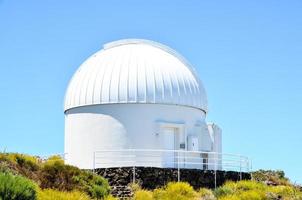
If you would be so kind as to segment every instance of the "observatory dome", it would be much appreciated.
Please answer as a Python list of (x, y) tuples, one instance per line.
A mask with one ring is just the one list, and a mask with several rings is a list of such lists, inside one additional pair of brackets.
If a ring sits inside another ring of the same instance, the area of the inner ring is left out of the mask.
[(194, 70), (184, 58), (170, 48), (158, 43), (146, 40), (129, 39), (127, 40), (122, 40), (106, 44), (103, 49), (97, 52), (85, 61), (76, 72), (70, 82), (66, 93), (64, 111), (77, 107), (83, 106), (105, 104), (129, 104), (133, 103), (144, 104), (163, 104), (189, 106), (207, 112), (207, 97), (203, 86), (196, 74)]

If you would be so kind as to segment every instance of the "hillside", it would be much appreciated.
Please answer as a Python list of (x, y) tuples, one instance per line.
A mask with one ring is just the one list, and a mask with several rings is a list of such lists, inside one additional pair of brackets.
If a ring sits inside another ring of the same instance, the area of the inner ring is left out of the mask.
[[(0, 200), (7, 200), (73, 200), (114, 199), (110, 194), (110, 187), (107, 180), (87, 170), (81, 170), (76, 167), (64, 164), (64, 161), (58, 156), (54, 156), (44, 160), (38, 157), (14, 153), (0, 153)], [(189, 184), (181, 182), (177, 183), (170, 183), (164, 187), (149, 191), (143, 189), (137, 184), (131, 185), (134, 200), (167, 200), (171, 199), (182, 200), (188, 199), (199, 200), (273, 200), (281, 199), (288, 200), (302, 200), (302, 191), (300, 186), (291, 184), (282, 171), (267, 171), (261, 170), (252, 173), (253, 180), (249, 181), (229, 182), (214, 190), (203, 188), (195, 190)]]

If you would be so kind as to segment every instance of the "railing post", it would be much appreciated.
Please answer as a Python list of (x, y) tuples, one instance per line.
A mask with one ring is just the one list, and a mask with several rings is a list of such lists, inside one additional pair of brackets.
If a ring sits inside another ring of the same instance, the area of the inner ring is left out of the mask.
[(252, 171), (253, 173), (252, 168), (252, 159), (250, 159), (250, 167), (249, 165), (250, 169), (251, 180), (253, 180), (253, 175)]
[(217, 155), (215, 152), (216, 155), (214, 157), (214, 176), (215, 182), (214, 180), (215, 184), (214, 182), (215, 186), (215, 190), (217, 187), (217, 165), (216, 167), (217, 163), (217, 157), (216, 159)]
[(178, 165), (177, 163), (178, 167), (178, 183), (180, 180), (180, 169), (179, 160), (180, 152), (177, 152), (177, 159), (178, 157), (177, 161), (178, 159)]
[(135, 172), (135, 165), (133, 165), (133, 183), (134, 185), (136, 180), (135, 179), (136, 170)]
[(136, 178), (135, 180), (136, 171), (135, 171), (136, 157), (135, 150), (132, 151), (134, 160), (133, 161), (133, 184), (135, 184)]
[(93, 173), (95, 173), (95, 150), (93, 153)]
[(239, 157), (240, 161), (240, 180), (242, 180), (242, 157), (241, 156)]

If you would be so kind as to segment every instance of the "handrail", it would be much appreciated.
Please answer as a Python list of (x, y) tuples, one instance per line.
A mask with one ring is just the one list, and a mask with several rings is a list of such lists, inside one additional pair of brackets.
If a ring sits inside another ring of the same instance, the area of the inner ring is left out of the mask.
[(219, 155), (224, 155), (235, 156), (244, 158), (248, 159), (248, 157), (238, 154), (224, 153), (220, 153), (208, 151), (194, 151), (178, 150), (160, 149), (104, 149), (100, 150), (94, 151), (95, 153), (102, 152), (123, 152), (128, 151), (145, 152), (171, 152), (188, 153), (203, 153)]
[[(162, 159), (173, 160), (171, 164), (177, 165), (181, 168), (196, 168), (199, 164), (199, 168), (206, 166), (206, 168), (218, 169), (222, 170), (226, 167), (231, 165), (235, 168), (240, 168), (240, 171), (250, 171), (250, 164), (248, 157), (236, 154), (225, 153), (221, 153), (202, 151), (196, 151), (174, 150), (150, 149), (105, 149), (103, 150), (99, 150), (94, 152), (94, 168), (104, 168), (112, 163), (117, 165), (127, 162), (133, 166), (140, 165), (153, 165), (157, 163), (156, 167), (157, 166), (165, 167), (165, 163), (167, 166), (167, 161)], [(201, 155), (207, 155), (207, 157), (201, 157)], [(109, 161), (106, 159), (113, 160), (113, 162)], [(190, 167), (190, 165), (195, 165), (195, 167), (193, 166)], [(98, 162), (101, 160), (103, 162)], [(151, 159), (158, 159), (154, 160)]]

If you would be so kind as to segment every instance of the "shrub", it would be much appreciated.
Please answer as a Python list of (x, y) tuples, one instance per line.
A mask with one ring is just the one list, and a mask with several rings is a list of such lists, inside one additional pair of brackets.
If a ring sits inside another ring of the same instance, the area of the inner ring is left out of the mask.
[(233, 195), (235, 191), (234, 191), (232, 187), (227, 186), (223, 185), (224, 186), (218, 187), (218, 188), (214, 190), (214, 193), (216, 197), (221, 197)]
[(108, 183), (105, 179), (100, 176), (96, 175), (89, 171), (81, 170), (76, 167), (64, 164), (64, 160), (59, 156), (51, 156), (45, 161), (37, 157), (27, 155), (23, 154), (11, 153), (0, 153), (0, 172), (4, 172), (14, 174), (18, 174), (35, 181), (43, 189), (56, 189), (62, 191), (69, 191), (76, 190), (80, 191), (85, 192), (95, 199), (100, 199), (108, 195), (110, 188)]
[(180, 197), (184, 196), (185, 197), (194, 197), (195, 195), (195, 193), (193, 187), (187, 183), (183, 182), (179, 182), (175, 183), (168, 183), (167, 188), (166, 186), (166, 191), (168, 194), (175, 195)]
[(198, 195), (201, 199), (202, 200), (214, 200), (216, 199), (212, 191), (212, 190), (204, 188), (202, 188), (198, 191)]
[(104, 200), (120, 200), (116, 198), (111, 195), (109, 195), (105, 197)]
[(38, 170), (39, 166), (39, 162), (40, 162), (38, 158), (33, 156), (25, 155), (27, 154), (9, 153), (2, 153), (0, 156), (0, 160), (5, 160), (18, 165), (20, 167), (34, 171)]
[(44, 164), (48, 164), (52, 162), (59, 162), (63, 164), (64, 164), (64, 161), (61, 156), (57, 155), (52, 155), (54, 156), (50, 156), (44, 163)]
[(89, 196), (87, 194), (77, 191), (72, 191), (68, 192), (60, 191), (50, 189), (46, 189), (44, 190), (40, 190), (38, 193), (38, 200), (90, 200)]
[(15, 157), (16, 161), (20, 167), (22, 167), (28, 169), (32, 171), (35, 171), (39, 169), (39, 165), (38, 164), (39, 160), (35, 157), (23, 154), (15, 154)]
[(6, 161), (0, 161), (0, 173), (5, 173), (18, 174), (13, 170), (11, 169), (9, 163)]
[(75, 182), (77, 185), (77, 187), (76, 188), (82, 191), (84, 191), (86, 192), (93, 198), (101, 199), (108, 195), (109, 195), (110, 189), (110, 187), (107, 180), (100, 176), (94, 174), (90, 171), (84, 171), (82, 170), (80, 174), (78, 176), (74, 176), (73, 180), (75, 180)]
[(40, 183), (42, 189), (48, 188), (57, 189), (63, 191), (69, 191), (76, 190), (83, 191), (93, 198), (101, 199), (108, 195), (110, 190), (109, 184), (105, 179), (100, 176), (96, 175), (89, 171), (85, 171), (73, 166), (65, 165), (62, 161), (58, 160), (55, 160), (47, 162), (42, 166), (40, 177), (41, 185)]
[(13, 175), (9, 173), (0, 173), (0, 199), (3, 200), (35, 200), (36, 198), (36, 190), (37, 186), (30, 180), (21, 176), (17, 175)]
[(259, 171), (252, 172), (252, 176), (253, 180), (260, 182), (263, 182), (268, 184), (269, 185), (290, 185), (289, 179), (285, 177), (285, 173), (283, 171), (279, 170), (257, 170)]
[(264, 191), (259, 190), (255, 189), (256, 190), (251, 190), (238, 193), (237, 196), (240, 198), (238, 199), (245, 200), (263, 200), (267, 199)]
[(233, 182), (231, 181), (227, 182), (222, 186), (218, 188), (213, 191), (208, 189), (202, 188), (196, 192), (189, 184), (181, 182), (177, 183), (170, 183), (165, 187), (159, 188), (152, 191), (148, 191), (140, 189), (138, 185), (133, 188), (139, 188), (134, 190), (135, 194), (134, 196), (134, 200), (148, 199), (153, 200), (171, 200), (169, 199), (178, 200), (219, 200), (276, 200), (280, 199), (285, 200), (302, 200), (302, 192), (300, 188), (293, 185), (289, 186), (269, 186), (261, 182), (242, 180), (244, 181)]
[(157, 200), (163, 199), (164, 200), (168, 198), (166, 192), (163, 188), (159, 188), (154, 190), (153, 191), (153, 198)]
[(45, 189), (46, 188), (51, 188), (61, 190), (65, 190), (69, 191), (73, 190), (76, 186), (75, 180), (74, 182), (72, 178), (72, 177), (80, 174), (80, 170), (77, 168), (72, 166), (61, 164), (63, 163), (55, 161), (53, 162), (45, 163), (42, 168), (40, 173), (40, 177), (41, 185), (40, 183), (41, 188)]
[(272, 196), (283, 197), (283, 199), (302, 199), (302, 191), (292, 186), (285, 186), (281, 185), (279, 186), (269, 187), (268, 190), (269, 193), (268, 196)]
[(247, 191), (254, 190), (258, 192), (262, 192), (263, 193), (265, 191), (266, 187), (263, 183), (261, 183), (253, 181), (248, 181), (245, 180), (236, 182), (231, 181), (227, 182), (222, 186), (218, 188), (214, 191), (216, 197), (230, 196), (236, 194), (237, 197), (239, 194), (243, 194), (243, 192)]
[(241, 200), (238, 196), (234, 195), (227, 195), (229, 196), (224, 196), (217, 199), (221, 200)]
[(142, 189), (141, 187), (142, 186), (137, 183), (130, 183), (129, 185), (132, 191), (134, 192), (138, 191)]
[(132, 199), (137, 200), (153, 200), (153, 196), (152, 192), (145, 190), (137, 190), (135, 193), (134, 198)]
[(243, 181), (233, 182), (228, 182), (224, 185), (233, 185), (235, 190), (239, 191), (256, 190), (263, 190), (261, 191), (265, 190), (266, 186), (266, 185), (262, 184), (264, 183), (254, 181), (246, 180), (241, 180)]
[(188, 183), (180, 182), (176, 182), (178, 183), (171, 182), (173, 183), (168, 183), (168, 184), (165, 188), (154, 190), (154, 195), (153, 193), (154, 199), (168, 200), (170, 199), (179, 200), (183, 200), (192, 199), (196, 198), (197, 195), (192, 186), (191, 187)]
[[(39, 171), (40, 167), (41, 160), (35, 157), (23, 154), (11, 153), (0, 153), (0, 163), (7, 166), (4, 169), (2, 165), (2, 167), (1, 171), (6, 171), (10, 172), (14, 174), (18, 174), (38, 182), (37, 172)], [(6, 169), (9, 168), (9, 170)]]
[(238, 182), (228, 182), (223, 185), (215, 190), (216, 197), (220, 200), (247, 200), (245, 199), (252, 200), (275, 200), (279, 199), (288, 200), (302, 200), (302, 192), (297, 189), (296, 187), (292, 186), (282, 186), (284, 185), (276, 186), (269, 186), (261, 182), (251, 181), (240, 181)]
[(264, 192), (263, 191), (249, 190), (251, 191), (247, 191), (239, 192), (235, 194), (223, 196), (217, 199), (220, 200), (266, 200), (267, 198)]

